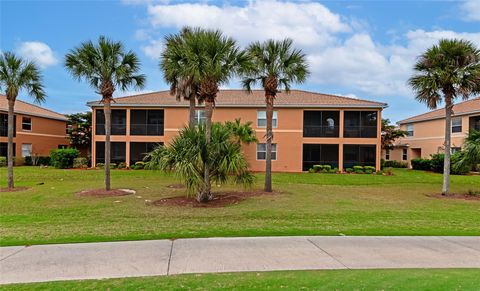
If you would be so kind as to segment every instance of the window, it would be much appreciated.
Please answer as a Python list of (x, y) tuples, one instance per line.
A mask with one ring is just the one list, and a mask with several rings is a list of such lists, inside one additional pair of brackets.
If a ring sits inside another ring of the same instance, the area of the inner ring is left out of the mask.
[(22, 117), (22, 130), (24, 130), (31, 131), (32, 129), (32, 122), (30, 117)]
[[(257, 145), (257, 160), (266, 160), (266, 143), (260, 143), (258, 144)], [(272, 160), (276, 160), (277, 154), (277, 148), (276, 144), (272, 144), (272, 152), (271, 156)]]
[[(111, 135), (126, 135), (126, 110), (112, 110), (111, 119)], [(103, 110), (99, 109), (95, 109), (95, 121), (96, 125), (95, 134), (98, 135), (105, 135), (105, 119)]]
[(303, 137), (339, 137), (339, 126), (338, 128), (339, 120), (339, 111), (304, 111), (303, 133)]
[(414, 134), (414, 128), (413, 124), (409, 124), (405, 127), (407, 128), (406, 132), (407, 130), (407, 136), (412, 137)]
[[(126, 143), (124, 142), (111, 142), (111, 148), (110, 153), (111, 159), (111, 163), (116, 163), (125, 162), (126, 160)], [(104, 163), (105, 161), (105, 142), (96, 142), (96, 163)]]
[(385, 160), (390, 160), (390, 149), (386, 149)]
[(402, 159), (403, 161), (407, 161), (408, 159), (408, 149), (402, 149)]
[(198, 125), (203, 124), (205, 121), (205, 110), (195, 110), (195, 124)]
[(457, 117), (452, 119), (452, 133), (457, 133), (462, 132), (462, 119), (461, 117)]
[(377, 137), (377, 111), (344, 111), (344, 137), (357, 138), (372, 138)]
[(351, 168), (356, 165), (367, 166), (376, 166), (376, 145), (355, 145), (349, 144), (351, 145), (344, 145), (344, 168)]
[[(0, 136), (8, 136), (8, 114), (0, 114)], [(14, 131), (15, 133), (15, 128)], [(15, 120), (15, 117), (14, 118)]]
[[(5, 143), (1, 142), (0, 145), (0, 156), (5, 157), (9, 156), (8, 155), (8, 144), (6, 141)], [(16, 145), (14, 142), (13, 147), (13, 155), (15, 158), (16, 154)]]
[(469, 118), (469, 124), (470, 130), (475, 130), (480, 131), (480, 116), (474, 116)]
[(313, 165), (329, 165), (333, 168), (338, 167), (339, 151), (339, 144), (303, 144), (303, 171), (306, 171), (313, 167)]
[(22, 144), (22, 157), (24, 157), (31, 156), (32, 154), (32, 144)]
[[(265, 128), (266, 126), (266, 111), (257, 111), (257, 127), (261, 128)], [(274, 111), (273, 114), (272, 123), (272, 127), (275, 128), (277, 127), (277, 122), (278, 116), (277, 111)]]
[(160, 136), (164, 135), (164, 110), (131, 110), (130, 133), (132, 135)]

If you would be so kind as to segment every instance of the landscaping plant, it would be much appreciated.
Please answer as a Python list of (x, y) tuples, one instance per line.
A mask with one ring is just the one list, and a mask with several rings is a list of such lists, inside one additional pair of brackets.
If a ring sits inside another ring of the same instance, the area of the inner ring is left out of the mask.
[(50, 156), (50, 162), (53, 167), (62, 169), (73, 168), (74, 164), (74, 160), (78, 157), (79, 153), (79, 151), (75, 149), (71, 148), (66, 148), (68, 149), (56, 149), (51, 151)]

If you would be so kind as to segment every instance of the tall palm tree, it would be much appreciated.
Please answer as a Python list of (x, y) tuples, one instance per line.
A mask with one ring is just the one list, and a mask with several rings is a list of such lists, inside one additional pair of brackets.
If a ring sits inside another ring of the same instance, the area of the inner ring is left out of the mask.
[(185, 100), (189, 101), (189, 126), (192, 127), (195, 125), (195, 105), (197, 100), (201, 103), (202, 101), (199, 94), (199, 84), (194, 82), (192, 77), (185, 77), (180, 76), (182, 67), (185, 63), (187, 57), (186, 54), (189, 49), (185, 48), (186, 42), (186, 38), (192, 33), (192, 29), (188, 27), (183, 27), (180, 33), (166, 36), (165, 41), (166, 45), (161, 55), (159, 64), (160, 68), (163, 73), (165, 81), (170, 85), (170, 94), (176, 96), (177, 101)]
[(5, 89), (6, 97), (8, 101), (8, 144), (7, 148), (8, 172), (7, 177), (9, 190), (10, 189), (14, 188), (13, 157), (14, 114), (14, 107), (17, 96), (21, 90), (26, 90), (28, 94), (33, 97), (36, 103), (42, 103), (45, 99), (45, 93), (43, 88), (41, 72), (35, 63), (30, 61), (27, 61), (10, 52), (3, 52), (0, 57), (0, 89)]
[(110, 144), (111, 122), (111, 103), (113, 99), (113, 93), (118, 88), (124, 91), (133, 86), (136, 90), (144, 87), (146, 77), (142, 74), (137, 74), (140, 68), (140, 62), (134, 51), (126, 51), (122, 43), (112, 41), (103, 36), (100, 36), (97, 44), (90, 41), (85, 42), (68, 53), (65, 58), (65, 66), (72, 76), (78, 80), (85, 80), (96, 92), (102, 96), (102, 101), (104, 105), (105, 125), (105, 189), (110, 191)]
[(252, 43), (248, 48), (249, 55), (252, 59), (253, 65), (250, 70), (245, 71), (245, 77), (243, 80), (243, 86), (250, 93), (253, 86), (259, 83), (265, 91), (266, 111), (267, 124), (266, 125), (266, 160), (265, 183), (265, 192), (272, 192), (271, 159), (273, 134), (272, 125), (274, 102), (277, 93), (282, 86), (287, 94), (290, 90), (292, 83), (303, 83), (309, 74), (308, 66), (306, 61), (306, 57), (301, 50), (293, 48), (293, 41), (290, 39), (285, 39), (281, 41), (269, 40), (262, 43), (258, 42)]
[(442, 195), (448, 195), (450, 188), (451, 139), (451, 119), (453, 112), (454, 101), (458, 96), (464, 100), (468, 99), (471, 95), (480, 93), (480, 50), (472, 43), (466, 40), (448, 39), (441, 39), (439, 43), (426, 50), (419, 58), (414, 67), (416, 74), (410, 78), (408, 82), (415, 92), (417, 101), (424, 103), (431, 109), (436, 109), (440, 102), (445, 102), (445, 137), (444, 146), (445, 150), (444, 169), (444, 175), (442, 191)]
[[(232, 77), (248, 67), (249, 63), (248, 55), (238, 47), (236, 41), (229, 37), (224, 36), (220, 30), (207, 30), (200, 28), (193, 28), (190, 33), (184, 35), (185, 44), (181, 47), (185, 50), (182, 54), (186, 57), (178, 67), (176, 75), (179, 79), (189, 80), (194, 84), (198, 84), (199, 95), (201, 100), (205, 101), (205, 125), (206, 141), (210, 143), (213, 110), (219, 86), (228, 82)], [(207, 164), (205, 168), (204, 175), (205, 187), (201, 199), (203, 202), (211, 199), (210, 171)]]

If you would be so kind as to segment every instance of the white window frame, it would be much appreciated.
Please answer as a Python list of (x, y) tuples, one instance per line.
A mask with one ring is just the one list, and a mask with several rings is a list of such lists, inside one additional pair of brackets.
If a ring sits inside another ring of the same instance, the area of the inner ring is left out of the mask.
[(407, 137), (413, 137), (414, 135), (414, 125), (412, 124), (408, 124), (406, 125)]
[(195, 112), (195, 124), (197, 125), (204, 124), (206, 118), (205, 117), (205, 110), (203, 109), (196, 109)]
[[(462, 126), (462, 117), (455, 117), (453, 118), (452, 119), (451, 128), (451, 132), (454, 133), (461, 133), (463, 129)], [(453, 129), (455, 128), (460, 128), (460, 131), (458, 131), (454, 132)], [(459, 120), (459, 122), (460, 123), (455, 125), (455, 122), (457, 122), (457, 124)]]
[[(259, 161), (265, 161), (266, 159), (266, 143), (257, 143), (256, 150), (256, 160)], [(277, 144), (276, 143), (272, 143), (272, 161), (277, 160), (278, 152)], [(265, 158), (259, 158), (258, 155), (260, 153), (265, 153)], [(261, 147), (264, 146), (264, 149), (259, 149), (259, 147)]]
[(408, 159), (408, 149), (402, 149), (402, 161), (407, 161)]
[[(264, 110), (258, 110), (257, 113), (257, 127), (260, 128), (266, 128), (266, 111)], [(277, 128), (278, 124), (278, 111), (273, 111), (272, 126), (272, 128)], [(265, 125), (260, 125), (260, 120), (265, 120)]]
[[(21, 147), (21, 154), (23, 158), (24, 158), (28, 156), (32, 156), (32, 144), (22, 144)], [(28, 154), (25, 154), (25, 151), (28, 150)], [(27, 147), (26, 149), (23, 147)]]
[[(32, 131), (32, 118), (27, 116), (22, 116), (22, 130), (25, 131)], [(30, 129), (24, 129), (24, 125), (29, 125), (30, 127)], [(28, 122), (24, 122), (25, 117), (27, 119), (29, 119), (29, 124)]]

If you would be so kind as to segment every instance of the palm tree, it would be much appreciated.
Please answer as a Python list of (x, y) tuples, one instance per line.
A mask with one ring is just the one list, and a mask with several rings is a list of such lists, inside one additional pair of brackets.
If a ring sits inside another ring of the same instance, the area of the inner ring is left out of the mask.
[(282, 86), (287, 94), (288, 93), (292, 83), (303, 83), (309, 74), (306, 58), (302, 51), (292, 47), (293, 42), (290, 38), (282, 41), (268, 40), (262, 43), (258, 42), (252, 43), (248, 48), (249, 55), (252, 59), (253, 65), (250, 70), (245, 71), (245, 77), (243, 80), (243, 85), (247, 92), (251, 92), (253, 86), (259, 83), (265, 91), (266, 111), (267, 124), (266, 125), (266, 160), (265, 183), (265, 192), (272, 192), (271, 159), (273, 134), (272, 125), (274, 102), (277, 93)]
[(178, 136), (174, 138), (170, 144), (166, 146), (160, 146), (155, 149), (145, 157), (146, 162), (145, 169), (155, 169), (170, 172), (172, 172), (185, 183), (189, 194), (195, 192), (197, 201), (202, 202), (208, 202), (204, 195), (205, 184), (204, 175), (205, 168), (209, 169), (209, 183), (214, 182), (222, 185), (230, 180), (237, 183), (247, 186), (253, 185), (254, 177), (248, 170), (248, 163), (241, 152), (240, 147), (236, 142), (232, 141), (232, 132), (225, 125), (218, 123), (213, 123), (211, 130), (211, 141), (207, 140), (205, 124), (194, 127), (188, 127), (182, 130)]
[(460, 154), (459, 160), (454, 163), (452, 168), (457, 172), (461, 172), (462, 169), (470, 170), (480, 164), (480, 131), (470, 130), (467, 137), (465, 138), (463, 148)]
[[(210, 143), (213, 111), (217, 94), (220, 85), (228, 83), (231, 77), (246, 69), (249, 64), (249, 59), (246, 53), (239, 48), (236, 42), (231, 38), (224, 36), (220, 30), (207, 30), (200, 28), (194, 28), (188, 33), (183, 35), (185, 44), (181, 46), (184, 51), (182, 55), (186, 57), (180, 62), (175, 75), (179, 80), (188, 80), (194, 84), (198, 84), (198, 88), (200, 99), (205, 101), (205, 125), (206, 141)], [(202, 200), (208, 200), (212, 198), (208, 164), (206, 164), (204, 175), (204, 186)]]
[(448, 39), (441, 39), (439, 43), (426, 50), (419, 58), (414, 67), (416, 74), (410, 78), (408, 82), (415, 92), (417, 101), (424, 103), (431, 109), (436, 109), (439, 103), (443, 101), (445, 104), (445, 135), (444, 146), (445, 150), (444, 167), (444, 174), (442, 192), (443, 195), (448, 195), (450, 188), (451, 141), (451, 119), (453, 112), (454, 100), (461, 95), (462, 100), (467, 100), (473, 94), (480, 93), (480, 51), (474, 44), (466, 40)]
[(258, 142), (255, 132), (252, 127), (252, 122), (250, 121), (247, 122), (242, 124), (240, 118), (236, 118), (235, 121), (226, 121), (225, 124), (226, 128), (231, 131), (233, 140), (234, 140), (237, 145), (241, 146), (242, 143), (249, 144), (254, 142)]
[(199, 84), (193, 82), (193, 77), (180, 77), (182, 67), (185, 63), (187, 56), (185, 55), (189, 50), (185, 48), (186, 42), (186, 38), (192, 33), (192, 29), (188, 27), (184, 27), (179, 34), (169, 35), (165, 37), (165, 48), (161, 55), (159, 66), (163, 73), (165, 81), (170, 85), (170, 94), (176, 96), (177, 101), (185, 100), (189, 101), (189, 126), (192, 127), (195, 125), (195, 105), (197, 100), (201, 103), (202, 101), (199, 94)]
[(111, 121), (111, 103), (113, 99), (113, 94), (117, 87), (124, 91), (132, 86), (136, 89), (140, 89), (144, 87), (145, 81), (145, 75), (137, 74), (140, 68), (140, 61), (134, 52), (130, 51), (126, 52), (122, 43), (112, 41), (101, 35), (95, 45), (91, 40), (83, 43), (69, 52), (65, 58), (65, 66), (72, 76), (78, 80), (86, 80), (95, 91), (102, 96), (102, 101), (104, 104), (105, 126), (105, 189), (110, 191), (110, 143)]
[(13, 162), (13, 146), (14, 124), (14, 107), (17, 96), (21, 90), (26, 90), (28, 94), (33, 97), (36, 103), (42, 103), (45, 99), (45, 93), (43, 88), (41, 72), (35, 63), (23, 59), (10, 52), (3, 52), (0, 57), (0, 89), (5, 89), (6, 97), (8, 101), (8, 147), (7, 151), (8, 169), (7, 179), (8, 181), (8, 188), (10, 189), (14, 188)]

